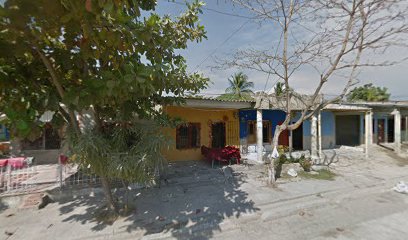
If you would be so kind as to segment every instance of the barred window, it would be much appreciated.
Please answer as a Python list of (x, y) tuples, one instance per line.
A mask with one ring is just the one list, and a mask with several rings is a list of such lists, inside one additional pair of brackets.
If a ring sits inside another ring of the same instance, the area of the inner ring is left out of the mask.
[(200, 124), (198, 123), (187, 123), (189, 124), (184, 124), (177, 127), (176, 134), (176, 148), (179, 149), (184, 149), (199, 148), (200, 146)]
[[(248, 127), (247, 142), (250, 144), (255, 144), (257, 141), (257, 132), (256, 127), (257, 129), (257, 125), (256, 121), (251, 120), (249, 121), (248, 122)], [(272, 129), (271, 128), (271, 121), (265, 120), (262, 121), (263, 131), (263, 143), (269, 143), (271, 140)]]

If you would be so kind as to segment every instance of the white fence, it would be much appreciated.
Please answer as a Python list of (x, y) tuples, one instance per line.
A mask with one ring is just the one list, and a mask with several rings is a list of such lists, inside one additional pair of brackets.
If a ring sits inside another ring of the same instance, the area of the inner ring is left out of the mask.
[[(0, 194), (4, 194), (17, 193), (23, 192), (34, 191), (40, 187), (54, 183), (56, 179), (56, 174), (51, 175), (49, 174), (43, 174), (46, 178), (42, 178), (38, 175), (40, 166), (32, 166), (32, 158), (11, 158), (9, 159), (4, 159), (0, 160)], [(45, 173), (50, 173), (50, 166), (42, 166), (41, 171)]]
[[(101, 186), (101, 181), (100, 177), (91, 172), (90, 168), (84, 167), (80, 167), (76, 164), (69, 163), (66, 158), (64, 161), (61, 161), (61, 156), (55, 164), (35, 165), (32, 158), (18, 158), (0, 159), (0, 196), (7, 195), (21, 194), (44, 191), (58, 187), (62, 190), (66, 188), (75, 187), (83, 188), (90, 187), (97, 187)], [(125, 183), (119, 180), (111, 181), (112, 186), (117, 187), (124, 187)], [(117, 153), (111, 157), (118, 157)]]
[[(43, 191), (57, 187), (62, 189), (72, 187), (99, 187), (101, 184), (101, 179), (88, 168), (84, 167), (80, 168), (77, 164), (73, 164), (68, 161), (61, 161), (61, 158), (57, 160), (55, 164), (49, 164), (35, 165), (32, 158), (27, 158), (22, 157), (18, 158), (0, 159), (0, 196), (29, 193)], [(123, 185), (121, 181), (113, 181), (111, 185), (118, 186), (122, 186)]]

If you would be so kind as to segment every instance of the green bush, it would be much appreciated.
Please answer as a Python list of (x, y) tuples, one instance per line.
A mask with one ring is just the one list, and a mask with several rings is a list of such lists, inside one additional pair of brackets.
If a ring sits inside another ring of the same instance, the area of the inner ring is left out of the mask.
[(299, 161), (299, 162), (301, 166), (304, 170), (306, 172), (310, 172), (312, 165), (312, 160), (304, 158), (300, 158)]
[(278, 159), (276, 159), (274, 163), (275, 171), (275, 178), (280, 178), (281, 176), (282, 169), (282, 165), (288, 161), (288, 160), (285, 154), (281, 154)]

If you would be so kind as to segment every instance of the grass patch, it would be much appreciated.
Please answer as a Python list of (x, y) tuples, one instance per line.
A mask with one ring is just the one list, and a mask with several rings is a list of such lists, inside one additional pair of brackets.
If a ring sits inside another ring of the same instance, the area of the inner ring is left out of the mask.
[(326, 180), (333, 181), (337, 175), (329, 170), (323, 169), (321, 170), (315, 171), (319, 174), (313, 174), (309, 172), (306, 172), (302, 171), (297, 174), (302, 178), (309, 179)]

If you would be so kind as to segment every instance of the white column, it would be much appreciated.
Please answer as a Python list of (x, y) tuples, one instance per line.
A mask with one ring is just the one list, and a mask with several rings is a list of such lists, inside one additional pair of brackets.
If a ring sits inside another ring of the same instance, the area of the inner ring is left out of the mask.
[(318, 118), (318, 142), (319, 158), (322, 159), (322, 132), (321, 125), (322, 127), (321, 120), (321, 111), (319, 111)]
[(368, 121), (369, 125), (369, 144), (372, 145), (373, 143), (373, 113), (371, 110), (369, 113), (369, 123)]
[(292, 153), (293, 149), (293, 130), (290, 130), (289, 133), (290, 134), (289, 137), (289, 153)]
[(401, 152), (401, 113), (397, 110), (399, 109), (395, 109), (392, 113), (394, 116), (394, 151), (398, 154), (402, 153)]
[(262, 109), (257, 109), (257, 125), (256, 123), (257, 129), (257, 160), (258, 162), (262, 162), (263, 160), (263, 135), (262, 116)]
[(369, 149), (369, 138), (370, 126), (369, 122), (370, 118), (370, 114), (371, 113), (367, 112), (365, 114), (365, 125), (364, 123), (365, 127), (365, 157), (367, 158), (369, 157), (368, 153)]
[(405, 142), (408, 142), (408, 116), (406, 116), (405, 119)]
[(315, 162), (318, 160), (318, 156), (317, 131), (318, 133), (317, 126), (317, 118), (314, 114), (311, 119), (311, 157), (314, 162)]

